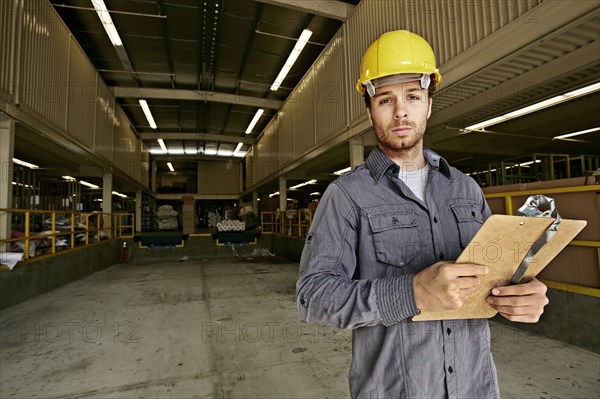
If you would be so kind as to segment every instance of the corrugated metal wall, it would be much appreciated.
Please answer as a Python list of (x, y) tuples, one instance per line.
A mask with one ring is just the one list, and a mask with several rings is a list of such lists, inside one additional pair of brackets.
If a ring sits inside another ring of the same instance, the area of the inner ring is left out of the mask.
[(135, 180), (137, 181), (141, 181), (141, 141), (135, 134), (135, 133), (131, 127), (129, 127), (129, 142), (128, 161), (128, 165), (127, 174)]
[(253, 148), (250, 148), (245, 157), (245, 188), (251, 187), (254, 183), (255, 181), (254, 158), (253, 152)]
[[(68, 141), (69, 136), (114, 164), (123, 172), (147, 186), (149, 168), (140, 168), (142, 161), (142, 151), (140, 141), (133, 131), (127, 118), (83, 51), (48, 1), (0, 1), (0, 48), (2, 56), (0, 63), (0, 87), (5, 101), (16, 101), (23, 111), (56, 126)], [(18, 93), (13, 93), (13, 81), (18, 77), (17, 87)], [(18, 37), (21, 45), (14, 47)], [(147, 164), (149, 154), (145, 154)], [(10, 56), (15, 50), (15, 57)]]
[(49, 2), (29, 1), (23, 10), (23, 14), (21, 35), (22, 39), (21, 46), (19, 94), (20, 104), (33, 110), (62, 129), (67, 130), (66, 115), (69, 81), (69, 49), (71, 37), (69, 32)]
[(277, 121), (273, 122), (278, 124), (279, 140), (279, 150), (280, 154), (279, 161), (279, 165), (285, 165), (293, 160), (294, 148), (294, 104), (291, 102), (286, 102), (279, 111)]
[(116, 123), (115, 108), (115, 100), (105, 83), (98, 79), (97, 81), (95, 125), (94, 144), (93, 148), (98, 154), (104, 156), (108, 161), (113, 161), (113, 150), (114, 124)]
[(278, 125), (275, 123), (271, 123), (263, 134), (262, 146), (259, 148), (258, 155), (255, 159), (255, 170), (260, 179), (261, 179), (270, 175), (278, 170), (279, 160), (279, 156), (278, 152), (279, 146), (279, 142)]
[(198, 194), (229, 194), (236, 195), (240, 193), (241, 168), (242, 164), (240, 160), (218, 161), (203, 161), (198, 161)]
[(0, 52), (1, 56), (0, 63), (0, 89), (3, 93), (3, 98), (5, 95), (7, 99), (12, 99), (13, 89), (13, 73), (12, 66), (14, 65), (12, 57), (14, 41), (14, 33), (16, 30), (13, 25), (15, 9), (14, 4), (16, 3), (9, 1), (2, 1), (0, 4)]
[(315, 145), (315, 81), (312, 67), (293, 92), (288, 102), (292, 102), (294, 113), (293, 123), (294, 127), (293, 139), (294, 145), (294, 157), (298, 157)]
[(347, 128), (347, 102), (348, 84), (342, 80), (347, 76), (342, 72), (346, 69), (344, 49), (344, 39), (341, 29), (331, 41), (329, 46), (324, 51), (315, 64), (313, 69), (315, 82), (315, 96), (314, 100), (315, 106), (315, 132), (316, 142), (321, 142), (334, 134), (338, 134)]
[[(545, 0), (491, 0), (471, 1), (437, 0), (418, 1), (412, 0), (361, 0), (351, 17), (341, 28), (304, 78), (294, 90), (279, 113), (280, 152), (284, 143), (289, 143), (289, 136), (293, 138), (294, 147), (293, 152), (296, 157), (320, 145), (329, 138), (364, 120), (366, 116), (362, 99), (355, 91), (354, 86), (359, 76), (359, 64), (365, 49), (380, 35), (389, 30), (407, 29), (419, 34), (428, 40), (436, 51), (437, 62), (441, 65), (518, 18), (535, 18), (525, 14)], [(254, 163), (258, 164), (271, 155), (267, 151), (263, 141), (269, 139), (263, 134), (255, 146), (259, 149), (255, 155)], [(279, 170), (290, 163), (291, 159), (287, 156), (280, 156)], [(254, 184), (258, 183), (269, 174), (255, 176)], [(293, 104), (293, 112), (289, 111), (289, 103)]]
[(139, 180), (144, 187), (149, 187), (149, 181), (150, 159), (150, 155), (148, 151), (142, 141), (140, 139), (139, 143), (140, 155), (140, 161), (141, 159), (140, 166), (141, 164), (140, 171), (140, 175)]
[(113, 164), (122, 171), (128, 173), (130, 168), (129, 163), (129, 154), (131, 151), (133, 144), (131, 140), (132, 133), (127, 119), (121, 108), (117, 108), (115, 113), (117, 122), (114, 129), (113, 146), (114, 146), (113, 155)]
[(67, 126), (67, 132), (90, 148), (94, 147), (94, 132), (93, 125), (89, 122), (94, 120), (96, 108), (96, 77), (97, 73), (89, 60), (83, 51), (71, 36), (70, 40), (69, 73), (68, 79), (69, 83), (67, 94), (67, 111), (68, 115)]

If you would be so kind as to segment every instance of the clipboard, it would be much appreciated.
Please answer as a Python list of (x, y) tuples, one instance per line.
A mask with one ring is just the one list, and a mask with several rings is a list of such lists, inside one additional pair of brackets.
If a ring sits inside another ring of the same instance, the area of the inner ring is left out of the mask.
[[(456, 319), (491, 318), (497, 313), (486, 301), (493, 287), (509, 285), (512, 277), (523, 259), (536, 240), (542, 235), (556, 219), (551, 217), (532, 217), (501, 215), (492, 215), (486, 221), (457, 259), (455, 263), (474, 263), (489, 266), (489, 274), (479, 277), (481, 284), (469, 296), (462, 307), (458, 309), (439, 311), (424, 311), (420, 314), (413, 317), (412, 321), (445, 320)], [(560, 226), (554, 235), (534, 256), (523, 278), (524, 282), (534, 277), (556, 257), (568, 244), (588, 223), (583, 220), (562, 219)]]

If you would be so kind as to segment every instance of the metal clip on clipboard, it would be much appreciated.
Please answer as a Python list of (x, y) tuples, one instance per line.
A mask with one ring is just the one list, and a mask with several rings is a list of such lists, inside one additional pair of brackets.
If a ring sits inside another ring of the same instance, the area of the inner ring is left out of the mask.
[[(518, 267), (510, 282), (512, 284), (518, 284), (527, 270), (535, 255), (547, 242), (551, 240), (555, 233), (556, 233), (561, 222), (561, 218), (556, 209), (554, 199), (541, 195), (535, 195), (529, 197), (525, 202), (525, 204), (517, 210), (517, 216), (536, 217), (554, 217), (555, 221), (549, 227), (532, 246)], [(542, 212), (539, 208), (541, 206), (549, 206), (548, 210)]]

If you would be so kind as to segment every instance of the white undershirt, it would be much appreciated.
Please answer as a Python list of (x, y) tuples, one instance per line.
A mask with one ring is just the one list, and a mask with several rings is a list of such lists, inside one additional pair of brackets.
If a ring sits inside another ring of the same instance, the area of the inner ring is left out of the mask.
[(425, 202), (425, 198), (427, 182), (430, 167), (428, 163), (426, 163), (425, 167), (415, 170), (400, 170), (399, 177), (410, 189), (421, 201)]

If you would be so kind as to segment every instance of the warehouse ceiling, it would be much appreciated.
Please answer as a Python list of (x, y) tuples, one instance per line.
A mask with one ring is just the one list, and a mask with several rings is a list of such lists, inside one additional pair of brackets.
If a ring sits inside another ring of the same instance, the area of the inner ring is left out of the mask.
[[(351, 14), (359, 0), (329, 1), (255, 0), (104, 0), (123, 43), (123, 51), (116, 51), (89, 0), (51, 0), (59, 14), (104, 80), (112, 89), (124, 111), (149, 150), (159, 150), (158, 135), (165, 138), (168, 147), (200, 155), (186, 156), (156, 155), (158, 172), (168, 172), (166, 163), (169, 159), (178, 172), (197, 172), (194, 161), (209, 151), (233, 152), (239, 142), (243, 142), (242, 153), (251, 146), (342, 24)], [(460, 130), (470, 125), (563, 93), (600, 81), (600, 15), (597, 6), (594, 11), (577, 20), (559, 21), (558, 27), (542, 39), (481, 68), (464, 79), (449, 82), (435, 97), (433, 113), (426, 138), (426, 145), (440, 153), (464, 172), (483, 171), (496, 161), (524, 162), (539, 154), (600, 155), (600, 132), (583, 135), (567, 141), (552, 139), (557, 135), (600, 126), (600, 96), (599, 92), (487, 128), (485, 132)], [(322, 191), (335, 176), (332, 172), (349, 165), (348, 144), (344, 143), (300, 165), (289, 177), (289, 186), (318, 176), (319, 185), (306, 187), (303, 192)], [(301, 55), (277, 91), (270, 88), (304, 28), (314, 32)], [(159, 128), (151, 129), (138, 101), (141, 96), (147, 100)], [(259, 107), (266, 111), (250, 134), (244, 133)], [(277, 181), (258, 188), (263, 192), (277, 191)], [(472, 52), (470, 62), (477, 62), (483, 53)], [(27, 151), (36, 151), (35, 143), (28, 143)], [(441, 74), (453, 73), (443, 65)], [(40, 145), (39, 156), (43, 158), (44, 148)]]

